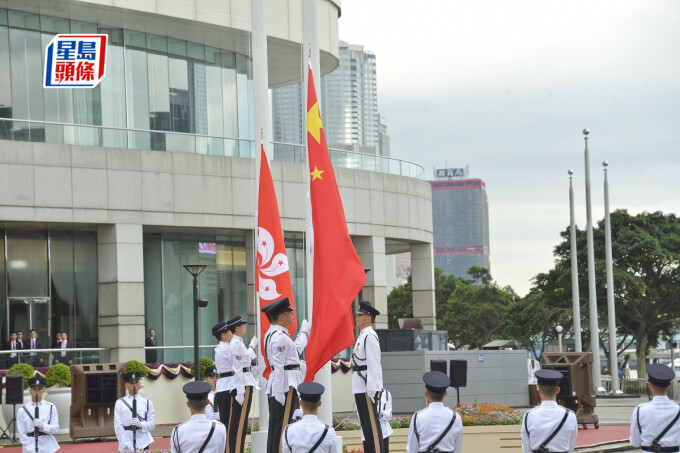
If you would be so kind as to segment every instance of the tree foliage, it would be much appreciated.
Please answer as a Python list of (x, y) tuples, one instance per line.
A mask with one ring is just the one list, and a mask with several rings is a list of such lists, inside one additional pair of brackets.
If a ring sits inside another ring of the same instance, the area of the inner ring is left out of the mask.
[[(638, 373), (641, 378), (646, 376), (644, 365), (649, 348), (657, 343), (658, 337), (675, 325), (680, 317), (680, 306), (677, 302), (680, 291), (680, 222), (674, 214), (665, 215), (661, 212), (643, 213), (632, 216), (625, 210), (615, 210), (611, 215), (613, 269), (617, 332), (622, 338), (631, 337), (635, 340), (639, 368)], [(571, 308), (571, 255), (568, 228), (560, 234), (564, 240), (554, 249), (555, 267), (546, 274), (540, 274), (535, 277), (533, 290), (540, 290), (548, 293), (555, 304), (567, 310)], [(606, 335), (607, 317), (607, 300), (605, 254), (604, 221), (600, 221), (593, 231), (593, 240), (595, 256), (596, 294), (600, 332), (602, 336)], [(579, 296), (581, 304), (582, 324), (587, 327), (588, 299), (587, 247), (585, 230), (577, 230)], [(625, 346), (630, 341), (623, 341), (618, 347)]]
[(458, 279), (457, 285), (442, 308), (443, 316), (437, 316), (443, 321), (437, 326), (448, 331), (450, 340), (458, 346), (468, 345), (472, 349), (478, 349), (485, 344), (493, 340), (501, 339), (503, 331), (503, 321), (506, 313), (518, 300), (516, 293), (509, 287), (501, 287), (491, 279), (491, 275), (487, 269), (479, 267), (471, 267), (468, 274), (472, 276), (473, 280)]

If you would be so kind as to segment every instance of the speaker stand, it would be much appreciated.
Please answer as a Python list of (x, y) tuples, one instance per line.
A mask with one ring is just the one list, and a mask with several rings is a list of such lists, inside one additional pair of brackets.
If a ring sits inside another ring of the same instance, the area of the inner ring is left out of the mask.
[(457, 403), (460, 404), (460, 400), (459, 387), (454, 387), (456, 388), (457, 398)]
[[(13, 415), (11, 420), (4, 429), (0, 426), (0, 440), (5, 439), (10, 440), (13, 444), (16, 443), (16, 404), (13, 404)], [(9, 436), (8, 432), (10, 431), (12, 426), (12, 437)]]

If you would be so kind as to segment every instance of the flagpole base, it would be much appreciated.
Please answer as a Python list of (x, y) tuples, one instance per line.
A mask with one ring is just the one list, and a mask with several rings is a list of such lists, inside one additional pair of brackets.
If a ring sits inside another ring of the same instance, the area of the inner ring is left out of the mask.
[(267, 445), (268, 431), (256, 431), (251, 434), (251, 451), (256, 452), (265, 452), (267, 449)]

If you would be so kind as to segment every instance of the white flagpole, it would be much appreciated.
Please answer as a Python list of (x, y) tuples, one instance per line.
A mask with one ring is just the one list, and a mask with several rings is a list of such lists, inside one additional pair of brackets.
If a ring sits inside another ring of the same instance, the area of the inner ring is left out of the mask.
[[(309, 57), (315, 81), (305, 81), (308, 83), (314, 83), (317, 95), (317, 102), (321, 111), (320, 68), (320, 60), (317, 0), (303, 0), (303, 40), (308, 46)], [(330, 361), (324, 365), (316, 374), (314, 380), (325, 387), (325, 391), (322, 397), (322, 405), (319, 409), (318, 414), (319, 418), (326, 423), (332, 425), (332, 392)], [(311, 320), (313, 310), (313, 273), (314, 251), (313, 244), (308, 244), (307, 260), (308, 315)], [(308, 228), (307, 238), (313, 237), (311, 214), (311, 200), (308, 194), (307, 199), (309, 204), (307, 224)], [(309, 194), (309, 177), (306, 177), (306, 193)], [(305, 64), (304, 72), (306, 80), (308, 72)]]
[[(260, 130), (262, 143), (269, 143), (269, 112), (267, 38), (266, 15), (266, 0), (251, 0), (251, 11), (253, 84), (255, 131)], [(260, 353), (258, 361), (260, 385), (261, 389), (258, 396), (258, 410), (260, 430), (252, 433), (251, 442), (252, 450), (256, 452), (266, 451), (269, 415), (266, 391), (266, 381), (263, 386), (262, 372), (264, 366), (262, 357)], [(257, 321), (256, 330), (256, 336), (261, 334), (261, 325), (258, 288), (254, 288), (256, 317)], [(259, 192), (260, 150), (256, 149), (257, 176), (258, 198)], [(257, 255), (257, 240), (253, 251)], [(257, 222), (254, 236), (257, 237)], [(259, 211), (255, 216), (258, 221)]]

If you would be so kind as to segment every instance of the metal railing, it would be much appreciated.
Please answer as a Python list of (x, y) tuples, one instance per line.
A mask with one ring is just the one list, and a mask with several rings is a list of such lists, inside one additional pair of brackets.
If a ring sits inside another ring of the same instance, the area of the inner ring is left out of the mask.
[(107, 348), (95, 348), (87, 347), (83, 348), (62, 348), (6, 350), (0, 351), (0, 368), (9, 369), (14, 363), (28, 363), (35, 367), (48, 367), (56, 363), (63, 363), (67, 365), (77, 364), (100, 363), (108, 363), (110, 360), (110, 350)]
[[(255, 158), (257, 150), (254, 140), (242, 139), (190, 133), (126, 128), (56, 122), (0, 118), (0, 140), (28, 141), (98, 147), (105, 147), (152, 150), (247, 158)], [(337, 149), (328, 149), (334, 167), (354, 169), (425, 179), (425, 170), (421, 165), (400, 159)], [(307, 162), (305, 146), (273, 142), (273, 160), (301, 163)]]

